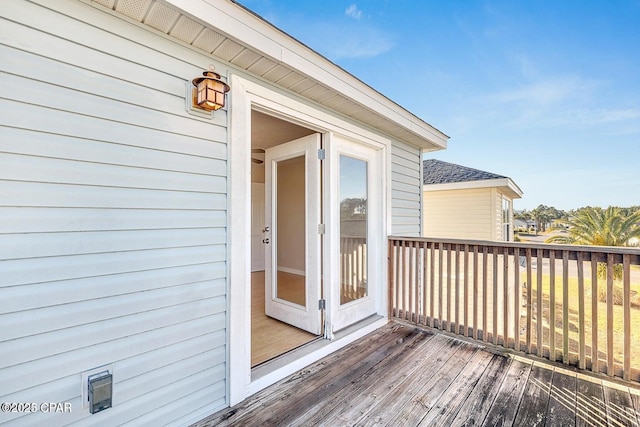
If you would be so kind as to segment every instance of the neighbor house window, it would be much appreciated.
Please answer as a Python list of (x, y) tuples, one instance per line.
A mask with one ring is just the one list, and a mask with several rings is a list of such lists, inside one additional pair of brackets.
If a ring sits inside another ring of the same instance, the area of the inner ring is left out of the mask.
[(511, 215), (512, 205), (511, 200), (503, 197), (502, 202), (502, 217), (503, 241), (512, 241), (511, 219)]

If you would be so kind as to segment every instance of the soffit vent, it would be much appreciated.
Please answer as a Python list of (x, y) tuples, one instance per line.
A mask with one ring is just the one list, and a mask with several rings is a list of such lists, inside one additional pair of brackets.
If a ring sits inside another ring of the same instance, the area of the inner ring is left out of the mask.
[(125, 15), (137, 21), (141, 22), (145, 16), (148, 10), (152, 0), (119, 0), (116, 6), (116, 11)]

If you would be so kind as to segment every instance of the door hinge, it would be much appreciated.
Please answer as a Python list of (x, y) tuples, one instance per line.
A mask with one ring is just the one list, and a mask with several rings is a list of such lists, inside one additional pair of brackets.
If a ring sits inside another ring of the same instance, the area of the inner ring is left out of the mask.
[(319, 224), (318, 227), (318, 234), (320, 235), (324, 235), (325, 233), (325, 224)]
[(325, 299), (321, 299), (319, 300), (318, 309), (321, 310), (325, 310), (326, 308), (326, 301)]
[(318, 149), (318, 159), (321, 160), (325, 160), (325, 149)]

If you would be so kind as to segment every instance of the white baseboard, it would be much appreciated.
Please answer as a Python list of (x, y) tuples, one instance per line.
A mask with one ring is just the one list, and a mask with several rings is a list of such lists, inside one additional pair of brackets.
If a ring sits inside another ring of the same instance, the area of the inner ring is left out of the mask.
[(304, 271), (293, 269), (287, 267), (283, 267), (279, 266), (278, 269), (278, 271), (284, 272), (297, 275), (304, 276), (307, 274)]

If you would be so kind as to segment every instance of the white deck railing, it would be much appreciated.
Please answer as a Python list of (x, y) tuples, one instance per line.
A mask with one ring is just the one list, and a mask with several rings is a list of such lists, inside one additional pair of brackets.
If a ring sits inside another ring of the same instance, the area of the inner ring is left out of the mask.
[[(389, 288), (390, 316), (432, 327), (515, 350), (633, 381), (640, 381), (640, 295), (640, 267), (640, 249), (608, 247), (513, 243), (421, 238), (390, 237), (389, 242)], [(600, 267), (602, 277), (597, 276)]]

